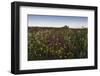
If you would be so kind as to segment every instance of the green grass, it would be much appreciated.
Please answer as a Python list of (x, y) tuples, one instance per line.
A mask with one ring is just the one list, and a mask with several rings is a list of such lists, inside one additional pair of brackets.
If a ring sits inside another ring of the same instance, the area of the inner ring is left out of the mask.
[(60, 28), (54, 28), (48, 27), (50, 28), (44, 27), (28, 27), (28, 59), (29, 61), (36, 60), (45, 60), (60, 59), (73, 59), (86, 58), (89, 56), (87, 55), (88, 53), (87, 49), (88, 45), (88, 40), (87, 35), (88, 37), (87, 32), (88, 30), (86, 28), (80, 29), (73, 29), (64, 27)]

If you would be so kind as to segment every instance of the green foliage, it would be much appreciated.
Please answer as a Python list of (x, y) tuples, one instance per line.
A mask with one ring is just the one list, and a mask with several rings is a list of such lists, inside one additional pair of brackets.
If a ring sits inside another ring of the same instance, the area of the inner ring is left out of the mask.
[(43, 60), (58, 59), (72, 59), (83, 58), (87, 58), (87, 48), (88, 44), (87, 41), (88, 43), (87, 33), (87, 29), (79, 29), (63, 28), (45, 28), (39, 27), (41, 28), (37, 27), (29, 27), (28, 30), (28, 60)]

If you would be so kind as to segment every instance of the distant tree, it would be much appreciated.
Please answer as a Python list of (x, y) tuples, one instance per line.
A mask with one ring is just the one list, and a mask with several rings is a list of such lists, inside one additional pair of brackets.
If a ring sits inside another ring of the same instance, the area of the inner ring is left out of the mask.
[(66, 25), (63, 27), (67, 29), (70, 27)]
[(83, 26), (82, 27), (83, 29), (87, 29), (87, 27)]
[(84, 26), (81, 27), (84, 28)]

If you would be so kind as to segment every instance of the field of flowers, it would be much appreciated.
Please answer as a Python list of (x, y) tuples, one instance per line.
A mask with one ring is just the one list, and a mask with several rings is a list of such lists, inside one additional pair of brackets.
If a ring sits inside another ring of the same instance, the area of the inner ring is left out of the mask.
[(36, 60), (46, 60), (61, 59), (72, 59), (87, 58), (88, 56), (88, 37), (87, 39), (88, 34), (87, 36), (88, 29), (85, 28), (81, 29), (73, 29), (64, 27), (60, 28), (53, 28), (49, 27), (51, 28), (43, 27), (28, 27), (28, 59), (29, 61)]

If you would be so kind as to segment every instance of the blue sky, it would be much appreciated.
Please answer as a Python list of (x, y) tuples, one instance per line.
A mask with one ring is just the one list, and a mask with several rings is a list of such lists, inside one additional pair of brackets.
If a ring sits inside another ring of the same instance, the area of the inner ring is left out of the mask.
[(53, 16), (47, 15), (28, 15), (28, 26), (39, 27), (39, 26), (42, 27), (64, 27), (62, 26), (67, 25), (71, 28), (81, 28), (82, 26), (87, 27), (88, 25), (88, 17), (72, 16), (55, 16), (51, 15)]

